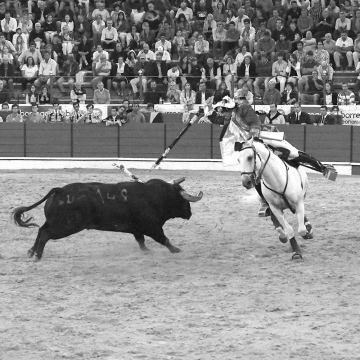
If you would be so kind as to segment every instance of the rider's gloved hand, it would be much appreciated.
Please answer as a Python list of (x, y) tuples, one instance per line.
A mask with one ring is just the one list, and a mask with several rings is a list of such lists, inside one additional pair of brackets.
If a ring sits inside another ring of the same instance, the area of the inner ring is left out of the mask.
[(254, 138), (256, 137), (258, 138), (260, 134), (260, 129), (256, 128), (252, 128), (250, 129), (250, 133)]

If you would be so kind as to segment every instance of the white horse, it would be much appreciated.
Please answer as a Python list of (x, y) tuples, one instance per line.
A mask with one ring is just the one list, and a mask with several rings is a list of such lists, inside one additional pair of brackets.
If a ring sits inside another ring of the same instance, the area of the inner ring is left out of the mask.
[(290, 243), (294, 253), (292, 258), (298, 257), (302, 258), (302, 254), (300, 246), (296, 242), (293, 229), (284, 218), (284, 210), (289, 209), (296, 214), (299, 226), (298, 229), (299, 234), (305, 239), (312, 239), (312, 227), (305, 215), (304, 201), (308, 187), (308, 181), (307, 174), (301, 167), (297, 168), (290, 166), (282, 160), (260, 140), (255, 140), (251, 138), (241, 144), (238, 160), (240, 164), (242, 185), (247, 189), (252, 188), (261, 181), (261, 187), (263, 195), (269, 204), (272, 214), (272, 219), (281, 241), (285, 244), (290, 238)]

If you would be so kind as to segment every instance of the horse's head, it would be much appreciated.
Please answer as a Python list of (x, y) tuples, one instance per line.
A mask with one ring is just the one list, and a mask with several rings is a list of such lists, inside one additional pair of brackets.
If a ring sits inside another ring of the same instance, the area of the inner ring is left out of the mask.
[(246, 189), (250, 189), (255, 186), (260, 176), (258, 175), (261, 164), (260, 158), (255, 147), (253, 141), (253, 137), (241, 144), (241, 148), (239, 150), (239, 158), (238, 158), (240, 166), (240, 171), (242, 184)]

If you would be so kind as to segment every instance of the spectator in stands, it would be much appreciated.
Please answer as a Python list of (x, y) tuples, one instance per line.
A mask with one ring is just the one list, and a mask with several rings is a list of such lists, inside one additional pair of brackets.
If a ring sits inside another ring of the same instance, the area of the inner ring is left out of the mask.
[(324, 62), (329, 63), (330, 61), (330, 56), (327, 50), (324, 49), (324, 46), (322, 41), (320, 39), (317, 44), (317, 48), (314, 52), (314, 60), (320, 64), (320, 63)]
[(290, 23), (288, 34), (288, 40), (290, 41), (291, 45), (291, 52), (293, 52), (297, 50), (297, 45), (300, 41), (302, 36), (295, 23)]
[[(218, 60), (220, 57), (224, 52), (224, 46), (226, 39), (226, 31), (223, 26), (223, 22), (217, 22), (217, 26), (215, 30), (213, 30), (213, 55), (215, 60)], [(219, 50), (219, 45), (221, 48), (221, 50)]]
[(108, 90), (104, 88), (104, 84), (102, 81), (98, 81), (100, 82), (97, 82), (97, 88), (94, 92), (93, 99), (93, 103), (96, 104), (110, 104), (111, 101), (110, 94), (109, 90)]
[(73, 104), (73, 110), (70, 112), (69, 117), (69, 121), (73, 123), (77, 123), (84, 122), (86, 112), (82, 110), (80, 110), (80, 106), (78, 101), (74, 101)]
[(35, 80), (34, 85), (39, 89), (44, 84), (45, 84), (50, 87), (50, 83), (53, 79), (57, 72), (57, 63), (52, 59), (50, 59), (50, 53), (45, 51), (44, 55), (44, 59), (41, 61), (39, 69), (39, 78)]
[(328, 81), (325, 85), (325, 104), (328, 105), (336, 105), (337, 103), (337, 93), (333, 91), (330, 83)]
[(333, 31), (334, 25), (334, 19), (335, 19), (330, 13), (328, 9), (324, 9), (321, 16), (320, 17), (318, 22), (314, 24), (313, 37), (317, 39), (317, 41), (320, 41), (325, 35), (326, 34)]
[(170, 82), (168, 88), (168, 90), (166, 94), (166, 101), (171, 103), (172, 104), (179, 104), (180, 102), (181, 93), (180, 90), (177, 89), (177, 86), (175, 82)]
[(252, 93), (253, 92), (250, 92), (248, 87), (247, 84), (243, 84), (243, 86), (237, 90), (234, 96), (235, 100), (236, 101), (242, 98), (246, 98), (245, 99), (249, 105), (252, 105), (253, 103), (254, 97)]
[(281, 104), (281, 95), (279, 91), (275, 87), (276, 83), (272, 80), (271, 79), (268, 83), (268, 91), (267, 89), (264, 93), (263, 100), (263, 104), (268, 105), (269, 105), (272, 103), (279, 105)]
[(288, 119), (290, 124), (299, 124), (303, 125), (312, 124), (310, 117), (308, 114), (308, 113), (301, 111), (301, 107), (299, 103), (295, 103), (294, 106), (294, 111), (289, 114)]
[(145, 57), (147, 62), (148, 61), (154, 61), (156, 58), (155, 53), (151, 50), (150, 49), (149, 44), (145, 43), (144, 43), (142, 47), (144, 48), (139, 52), (137, 57), (140, 58), (143, 54)]
[(34, 28), (29, 34), (29, 42), (35, 42), (36, 46), (37, 49), (41, 49), (42, 46), (46, 46), (45, 45), (47, 42), (45, 35), (42, 29), (41, 30), (41, 25), (38, 21), (36, 24), (35, 22)]
[(238, 88), (241, 89), (245, 83), (251, 91), (253, 91), (253, 87), (252, 85), (257, 75), (256, 65), (249, 56), (247, 56), (238, 68), (237, 74), (238, 80)]
[(328, 62), (324, 61), (322, 62), (321, 62), (320, 66), (317, 67), (318, 74), (318, 78), (322, 80), (324, 80), (326, 76), (326, 80), (332, 82), (333, 78), (334, 71), (330, 64)]
[(258, 40), (257, 44), (256, 45), (256, 50), (254, 53), (253, 58), (254, 56), (254, 61), (257, 62), (261, 53), (265, 51), (267, 58), (273, 62), (275, 58), (275, 48), (276, 44), (274, 40), (275, 39), (270, 38), (270, 34), (269, 32), (265, 32), (262, 38)]
[(160, 98), (163, 98), (163, 96), (162, 92), (157, 89), (157, 84), (155, 80), (151, 80), (150, 83), (150, 87), (144, 96), (144, 102), (147, 103), (151, 102), (155, 104), (159, 104), (160, 102)]
[(166, 92), (165, 88), (166, 88), (168, 82), (167, 75), (167, 67), (166, 62), (162, 60), (162, 56), (159, 52), (156, 56), (156, 61), (152, 64), (151, 61), (149, 65), (148, 76), (153, 77), (157, 84), (161, 87), (162, 87), (163, 91)]
[(104, 19), (103, 21), (101, 15), (98, 15), (92, 23), (92, 27), (93, 41), (94, 46), (96, 46), (101, 43), (102, 30), (104, 29), (106, 25)]
[[(357, 34), (357, 37), (354, 42), (354, 48), (353, 57), (355, 69), (356, 69), (358, 64), (360, 60), (360, 30)], [(360, 14), (360, 10), (359, 10), (356, 12)], [(360, 17), (359, 20), (360, 22)]]
[(95, 77), (91, 82), (94, 91), (96, 90), (98, 81), (99, 82), (103, 82), (103, 84), (107, 84), (107, 88), (111, 90), (111, 80), (110, 76), (112, 67), (111, 63), (107, 59), (105, 54), (101, 54), (100, 57), (100, 62), (95, 63)]
[(234, 82), (238, 79), (236, 78), (237, 72), (237, 67), (235, 63), (234, 64), (234, 59), (230, 56), (225, 56), (224, 60), (226, 61), (222, 68), (222, 73), (224, 80), (225, 84), (232, 94), (232, 91), (234, 84), (235, 86)]
[[(198, 84), (200, 79), (203, 75), (203, 70), (202, 72), (203, 67), (199, 65), (196, 57), (192, 57), (191, 60), (191, 68), (188, 79), (188, 83), (190, 84), (191, 88), (196, 88), (196, 84)], [(183, 84), (183, 88), (181, 89), (184, 89), (185, 84)]]
[[(68, 60), (63, 64), (62, 73), (63, 71), (63, 76), (62, 76), (57, 80), (57, 84), (62, 94), (67, 95), (69, 94), (74, 87), (75, 79), (76, 75), (79, 71), (79, 64), (75, 61), (73, 53), (69, 53), (68, 58)], [(69, 88), (69, 92), (66, 92), (63, 84), (66, 80), (68, 83)]]
[(353, 39), (347, 36), (347, 32), (346, 31), (342, 31), (341, 33), (341, 37), (336, 40), (335, 47), (336, 50), (334, 54), (334, 59), (336, 66), (337, 69), (340, 69), (341, 65), (341, 62), (346, 56), (348, 65), (348, 69), (352, 69), (353, 56), (352, 51), (353, 53)]
[(11, 114), (7, 115), (6, 120), (7, 123), (17, 123), (24, 122), (23, 116), (19, 113), (19, 107), (17, 104), (13, 104), (12, 109), (12, 110)]
[(301, 71), (300, 73), (301, 66), (299, 61), (298, 61), (295, 53), (291, 54), (290, 53), (289, 59), (287, 63), (287, 67), (286, 69), (288, 76), (287, 82), (289, 82), (293, 84), (293, 86), (296, 86), (298, 81), (301, 77)]
[(330, 125), (334, 125), (335, 121), (335, 120), (331, 115), (327, 113), (327, 107), (323, 105), (320, 108), (320, 115), (316, 116), (315, 120), (316, 121), (312, 124), (316, 126)]
[(300, 41), (302, 41), (304, 45), (303, 49), (306, 53), (307, 52), (311, 50), (311, 51), (315, 51), (316, 45), (317, 44), (316, 39), (312, 36), (312, 32), (311, 31), (307, 31), (305, 37)]
[(146, 61), (146, 54), (141, 54), (140, 56), (140, 60), (136, 63), (134, 68), (133, 73), (135, 77), (130, 82), (133, 92), (135, 98), (139, 98), (139, 93), (138, 86), (140, 82), (140, 74), (142, 77), (142, 81), (141, 79), (142, 84), (143, 92), (147, 92), (146, 91), (147, 78), (148, 72), (150, 76), (152, 72), (151, 69), (152, 65), (151, 63)]
[(99, 118), (99, 115), (94, 112), (94, 106), (93, 104), (89, 104), (85, 106), (87, 110), (83, 118), (84, 122), (89, 124), (92, 123), (97, 123), (101, 122), (102, 119)]
[(202, 34), (199, 34), (198, 39), (195, 44), (194, 49), (195, 54), (200, 62), (204, 64), (209, 56), (209, 42), (205, 40)]
[(312, 3), (312, 5), (310, 9), (310, 16), (312, 17), (314, 25), (318, 23), (320, 18), (323, 11), (323, 9), (320, 3), (320, 0), (313, 0)]
[(237, 53), (235, 60), (235, 63), (238, 68), (244, 60), (245, 57), (248, 56), (252, 59), (254, 59), (253, 58), (252, 54), (248, 51), (248, 49), (246, 45), (245, 45), (241, 47), (241, 51)]
[[(226, 32), (226, 36), (223, 49), (224, 51), (224, 56), (229, 51), (231, 51), (236, 48), (240, 38), (240, 32), (236, 29), (234, 21), (230, 21), (229, 26), (228, 24), (228, 29)], [(242, 42), (246, 42), (243, 36), (242, 41)], [(240, 45), (241, 48), (241, 42), (239, 45)], [(254, 36), (255, 38), (255, 34), (254, 32)]]
[(278, 19), (282, 19), (279, 15), (278, 10), (275, 8), (273, 8), (272, 11), (272, 17), (269, 18), (266, 25), (267, 29), (271, 31), (272, 32), (274, 31), (276, 27), (276, 23)]
[(148, 46), (152, 48), (155, 43), (156, 37), (155, 32), (152, 30), (150, 30), (149, 25), (147, 22), (143, 22), (142, 26), (142, 30), (139, 35), (140, 41), (140, 42), (143, 41), (143, 42), (148, 44)]
[(17, 26), (17, 22), (15, 18), (12, 18), (10, 13), (11, 12), (7, 11), (5, 13), (5, 18), (1, 20), (0, 25), (1, 23), (1, 29), (3, 33), (8, 41), (12, 41), (13, 35), (15, 34)]
[(44, 33), (47, 43), (51, 42), (54, 35), (58, 33), (57, 32), (56, 24), (53, 20), (53, 16), (50, 12), (46, 17), (46, 21), (42, 24)]
[(14, 88), (13, 83), (14, 79), (15, 69), (14, 65), (9, 63), (9, 59), (7, 56), (3, 56), (3, 61), (0, 65), (0, 78), (3, 82), (3, 86), (8, 88), (9, 92), (9, 96), (10, 100), (15, 100), (14, 95)]
[(33, 24), (32, 20), (29, 19), (29, 16), (26, 12), (21, 18), (19, 23), (19, 27), (21, 27), (23, 33), (26, 35), (28, 41), (30, 31), (33, 29)]
[[(295, 20), (294, 23), (296, 23), (301, 14), (301, 9), (298, 5), (297, 1), (296, 0), (292, 0), (294, 1), (291, 1), (291, 4), (287, 11), (286, 16), (286, 22), (293, 22), (293, 20)], [(283, 2), (282, 2), (283, 4), (285, 3)]]
[(75, 101), (81, 103), (81, 104), (85, 104), (86, 98), (86, 90), (83, 88), (81, 83), (80, 82), (76, 82), (75, 84), (75, 88), (70, 91), (70, 98), (72, 101), (73, 102)]
[(52, 102), (53, 106), (53, 109), (51, 109), (47, 116), (47, 122), (64, 122), (66, 119), (66, 112), (62, 110), (61, 109), (59, 101), (57, 98), (54, 98)]
[(37, 7), (34, 14), (34, 21), (35, 23), (40, 22), (41, 25), (43, 26), (47, 19), (47, 17), (50, 13), (51, 15), (51, 10), (46, 6), (46, 2), (45, 1), (41, 1), (39, 0), (37, 3)]
[(76, 59), (79, 64), (79, 69), (82, 70), (87, 69), (92, 63), (91, 50), (92, 52), (92, 45), (86, 34), (82, 34), (81, 40), (77, 47), (77, 59)]
[(308, 51), (306, 61), (302, 64), (301, 69), (301, 73), (302, 77), (300, 79), (298, 84), (299, 92), (302, 93), (304, 92), (303, 89), (304, 86), (307, 81), (308, 77), (313, 73), (314, 69), (317, 69), (318, 65), (319, 65), (315, 60), (313, 56), (313, 51)]
[(329, 5), (329, 6), (325, 9), (329, 11), (329, 16), (333, 19), (337, 19), (339, 16), (340, 12), (340, 8), (336, 5), (336, 1), (334, 0), (330, 0)]
[(146, 123), (146, 121), (145, 117), (139, 110), (139, 105), (140, 104), (134, 103), (132, 107), (132, 111), (127, 115), (127, 123)]
[(333, 106), (331, 111), (331, 115), (334, 119), (334, 124), (337, 125), (342, 125), (343, 123), (343, 116), (341, 112), (339, 114), (339, 108), (336, 104), (336, 106)]
[(91, 25), (89, 22), (83, 15), (79, 14), (76, 19), (74, 25), (74, 37), (76, 41), (81, 41), (84, 34), (85, 35), (87, 39), (91, 37)]
[(50, 104), (50, 94), (47, 87), (45, 85), (41, 90), (39, 96), (39, 105)]
[(171, 56), (169, 52), (165, 51), (162, 47), (161, 45), (155, 53), (155, 59), (159, 53), (160, 57), (161, 55), (161, 60), (164, 61), (168, 62), (169, 64), (171, 61)]
[(292, 82), (287, 82), (286, 87), (285, 85), (285, 90), (282, 95), (281, 102), (281, 104), (286, 105), (291, 105), (299, 101), (298, 94), (299, 93), (295, 90), (294, 85)]
[(283, 34), (285, 37), (286, 39), (288, 36), (288, 31), (284, 26), (282, 19), (278, 19), (276, 23), (276, 27), (275, 29), (272, 33), (272, 38), (273, 38), (275, 42), (279, 40), (280, 36), (280, 34)]
[(113, 26), (113, 21), (109, 18), (106, 22), (107, 26), (102, 30), (101, 35), (101, 43), (104, 49), (115, 49), (116, 44), (118, 40), (118, 35), (117, 31)]
[(355, 94), (351, 91), (349, 90), (348, 85), (347, 83), (343, 83), (342, 86), (342, 91), (338, 94), (337, 99), (337, 104), (340, 105), (351, 105), (355, 104)]
[(200, 81), (199, 86), (199, 90), (196, 94), (195, 101), (196, 104), (205, 104), (206, 100), (213, 95), (213, 92), (209, 90), (206, 88), (206, 84), (204, 81)]
[(225, 11), (225, 7), (223, 3), (220, 1), (219, 0), (214, 8), (213, 6), (213, 12), (214, 20), (217, 21), (225, 22), (227, 18)]
[(46, 121), (42, 115), (38, 112), (38, 105), (35, 103), (34, 102), (31, 106), (31, 110), (32, 110), (28, 115), (26, 119), (26, 122), (39, 123), (45, 123)]
[(112, 86), (119, 96), (124, 96), (125, 86), (128, 81), (127, 77), (129, 77), (133, 74), (129, 66), (124, 62), (124, 59), (121, 55), (118, 59), (118, 61), (112, 68), (111, 74), (112, 78)]
[[(173, 53), (179, 57), (181, 57), (183, 56), (186, 43), (186, 39), (185, 38), (182, 34), (182, 32), (180, 29), (176, 34), (172, 41), (173, 47), (172, 46), (173, 52)], [(203, 36), (200, 33), (198, 39), (199, 41), (200, 39), (199, 38)], [(204, 49), (207, 42), (208, 45), (209, 44), (206, 40), (206, 44), (204, 41)], [(195, 44), (194, 48), (196, 46), (196, 42)]]
[(175, 17), (177, 19), (179, 19), (180, 15), (183, 14), (185, 16), (186, 20), (190, 22), (192, 19), (193, 21), (193, 10), (189, 7), (188, 7), (186, 2), (184, 0), (182, 3), (181, 1), (180, 7), (177, 11)]
[(248, 19), (244, 19), (243, 24), (244, 22), (244, 27), (242, 28), (240, 32), (239, 45), (241, 47), (245, 45), (249, 48), (250, 53), (254, 53), (255, 35), (256, 31), (255, 30), (250, 24), (250, 20)]
[(217, 89), (221, 82), (221, 71), (220, 66), (216, 63), (214, 61), (210, 56), (207, 60), (207, 62), (202, 69), (202, 79), (206, 81), (207, 87), (213, 89)]
[(175, 62), (171, 64), (169, 69), (167, 72), (167, 77), (168, 83), (173, 82), (174, 82), (178, 85), (182, 84), (181, 83), (180, 72), (179, 66)]
[(311, 76), (306, 77), (306, 81), (304, 85), (305, 93), (301, 93), (300, 96), (302, 105), (307, 103), (316, 105), (320, 102), (319, 101), (322, 96), (324, 83), (323, 80), (322, 80), (318, 78), (318, 74), (316, 69), (314, 69)]
[(257, 72), (257, 76), (253, 84), (256, 99), (261, 99), (260, 91), (260, 87), (263, 83), (266, 91), (268, 90), (268, 83), (271, 78), (272, 74), (272, 63), (267, 59), (266, 54), (264, 51), (261, 55), (261, 57), (260, 61), (256, 64)]
[(264, 124), (269, 125), (267, 124), (275, 125), (279, 125), (290, 124), (288, 123), (287, 123), (283, 114), (279, 112), (277, 108), (277, 104), (270, 104), (270, 110), (268, 114), (266, 115), (265, 119)]
[(279, 39), (276, 43), (275, 48), (276, 55), (277, 57), (279, 53), (282, 53), (285, 61), (289, 58), (289, 54), (290, 54), (292, 49), (292, 45), (290, 41), (286, 39), (284, 34), (280, 34)]
[(302, 7), (300, 16), (297, 21), (297, 26), (303, 36), (307, 33), (305, 32), (312, 30), (314, 24), (313, 21), (312, 17), (308, 15), (308, 12), (306, 8), (303, 8)]
[(287, 68), (288, 64), (284, 61), (284, 55), (281, 51), (277, 56), (277, 61), (273, 63), (272, 68), (272, 74), (273, 78), (272, 80), (280, 84), (280, 94), (282, 94), (283, 93), (285, 88), (285, 84), (287, 80)]
[[(260, 27), (260, 24), (264, 22), (266, 23), (267, 21), (267, 17), (264, 12), (260, 8), (256, 8), (255, 15), (252, 19), (252, 25), (257, 31)], [(238, 30), (241, 31), (243, 26), (242, 21), (235, 21)], [(248, 18), (245, 14), (243, 17), (244, 18)], [(241, 7), (239, 10), (240, 11)]]
[(157, 51), (159, 47), (162, 47), (164, 51), (171, 53), (172, 47), (171, 42), (167, 40), (166, 41), (165, 35), (166, 34), (162, 33), (160, 34), (159, 35), (159, 42), (158, 40), (155, 44), (155, 51)]
[(39, 95), (37, 90), (35, 86), (36, 85), (31, 85), (30, 90), (26, 95), (26, 104), (31, 104), (35, 103), (38, 104), (39, 102)]
[[(105, 9), (105, 3), (99, 1), (98, 6), (92, 13), (92, 18), (95, 19), (99, 16), (101, 16), (102, 20), (105, 21), (106, 21), (106, 19), (110, 18), (110, 15), (107, 9)], [(73, 8), (72, 11), (74, 11)]]
[(120, 57), (122, 57), (124, 61), (125, 62), (127, 58), (127, 53), (123, 48), (122, 44), (119, 42), (118, 42), (115, 47), (115, 49), (112, 53), (110, 59), (110, 60), (113, 65), (118, 63), (119, 56)]
[(118, 108), (116, 107), (112, 107), (110, 111), (111, 112), (109, 116), (105, 119), (103, 121), (105, 122), (106, 126), (110, 126), (115, 125), (122, 126), (121, 118), (118, 113)]
[(359, 34), (360, 32), (360, 9), (357, 9), (355, 12), (355, 17), (354, 17), (351, 19), (352, 23), (352, 29), (355, 34)]
[(15, 51), (15, 49), (11, 41), (7, 40), (6, 39), (4, 33), (0, 33), (0, 49), (4, 49), (2, 48), (7, 47), (11, 53)]
[(181, 93), (180, 99), (180, 103), (184, 106), (184, 110), (182, 120), (184, 122), (188, 122), (190, 117), (190, 111), (194, 109), (194, 105), (196, 100), (196, 92), (191, 89), (191, 85), (189, 83), (185, 84), (184, 89)]
[(344, 11), (340, 11), (340, 17), (336, 20), (335, 24), (334, 39), (336, 40), (340, 37), (343, 32), (345, 32), (351, 37), (354, 35), (351, 30), (351, 21), (350, 19), (346, 17), (346, 13)]

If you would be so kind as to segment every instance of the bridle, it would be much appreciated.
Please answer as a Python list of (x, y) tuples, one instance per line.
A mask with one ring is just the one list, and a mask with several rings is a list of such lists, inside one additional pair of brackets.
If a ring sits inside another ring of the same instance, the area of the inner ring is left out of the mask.
[[(249, 172), (240, 172), (241, 175), (249, 175), (253, 186), (259, 184), (262, 178), (262, 175), (269, 160), (271, 155), (271, 151), (265, 146), (267, 148), (268, 152), (268, 156), (263, 166), (260, 165), (260, 167), (261, 168), (257, 169), (256, 162), (256, 157), (258, 157), (260, 161), (260, 163), (262, 162), (262, 158), (261, 157), (257, 151), (254, 145), (250, 146), (247, 146), (243, 147), (243, 145), (239, 151), (240, 152), (247, 149), (251, 149), (253, 150), (254, 160), (254, 164), (253, 171)], [(256, 173), (259, 169), (259, 173), (258, 174)]]

